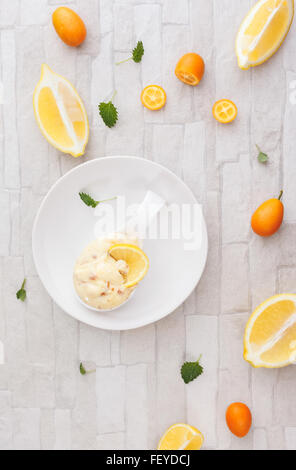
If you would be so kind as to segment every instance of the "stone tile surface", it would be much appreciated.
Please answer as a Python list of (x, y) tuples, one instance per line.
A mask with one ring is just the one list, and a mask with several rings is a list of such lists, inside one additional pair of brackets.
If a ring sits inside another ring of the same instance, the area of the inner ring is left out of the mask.
[[(0, 207), (2, 218), (0, 230), (0, 450), (17, 449), (155, 449), (160, 437), (167, 427), (178, 421), (187, 422), (199, 428), (205, 435), (205, 448), (243, 450), (296, 449), (295, 373), (293, 367), (280, 370), (253, 370), (243, 359), (243, 332), (251, 311), (262, 301), (278, 292), (295, 292), (296, 260), (296, 214), (295, 207), (296, 27), (294, 22), (285, 44), (269, 62), (245, 73), (237, 67), (234, 51), (235, 32), (245, 13), (256, 0), (70, 0), (0, 0)], [(107, 332), (93, 329), (65, 315), (49, 298), (37, 276), (31, 252), (32, 225), (41, 200), (54, 182), (73, 167), (84, 161), (118, 153), (144, 157), (166, 166), (184, 180), (202, 204), (208, 227), (209, 253), (205, 272), (197, 288), (178, 310), (158, 323), (135, 331)], [(44, 61), (74, 83), (86, 104), (92, 133), (84, 158), (75, 160), (49, 146), (36, 126), (32, 106), (32, 95)], [(276, 236), (265, 240), (254, 235), (250, 228), (250, 216), (259, 203), (278, 194), (283, 188), (286, 213), (284, 225)], [(56, 36), (50, 16), (56, 7), (67, 4), (78, 11), (87, 23), (88, 36), (81, 48), (69, 48)], [(173, 74), (178, 57), (190, 50), (200, 53), (206, 61), (205, 79), (194, 89), (179, 82)], [(253, 428), (247, 438), (239, 440), (230, 434), (225, 423), (225, 410), (232, 401), (243, 401), (253, 409)], [(142, 88), (151, 83), (163, 85), (168, 95), (167, 106), (157, 114), (142, 108), (139, 98)], [(235, 101), (239, 110), (238, 119), (230, 126), (220, 126), (212, 119), (211, 110), (214, 101), (224, 96)], [(97, 103), (111, 97), (116, 89), (115, 103), (123, 116), (115, 129), (107, 129), (98, 115)], [(186, 387), (179, 375), (183, 360), (196, 360), (201, 353), (205, 373)], [(145, 55), (141, 64), (130, 62), (117, 66), (116, 62), (128, 57), (139, 39), (144, 41)], [(23, 304), (14, 297), (25, 276), (27, 280), (28, 300)], [(256, 144), (271, 157), (267, 166), (257, 162)], [(79, 373), (80, 360), (93, 372), (83, 377)]]

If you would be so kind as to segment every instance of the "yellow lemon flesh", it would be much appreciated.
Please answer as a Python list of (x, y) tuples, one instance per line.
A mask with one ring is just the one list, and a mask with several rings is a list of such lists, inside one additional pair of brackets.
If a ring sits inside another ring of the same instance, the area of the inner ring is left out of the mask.
[(276, 368), (284, 367), (296, 362), (296, 294), (283, 294), (272, 297), (259, 306), (254, 312), (248, 321), (245, 332), (244, 345), (244, 358), (255, 367)]
[(158, 445), (157, 450), (200, 450), (204, 442), (204, 438), (200, 431), (192, 426), (185, 424), (175, 424), (168, 429), (162, 437)]
[(260, 0), (248, 13), (240, 27), (236, 40), (236, 51), (239, 67), (246, 70), (253, 66), (261, 64), (270, 58), (278, 49), (284, 40), (289, 30), (293, 20), (294, 12), (294, 0)]
[(139, 247), (135, 245), (125, 244), (117, 244), (112, 246), (109, 250), (109, 254), (116, 260), (123, 260), (127, 263), (128, 267), (128, 273), (125, 282), (124, 286), (127, 288), (132, 287), (139, 283), (143, 279), (147, 273), (149, 268), (149, 261), (147, 256)]
[(55, 73), (44, 63), (41, 70), (41, 78), (35, 89), (33, 100), (34, 109), (37, 122), (41, 131), (47, 140), (55, 147), (62, 152), (71, 154), (72, 156), (77, 157), (84, 154), (85, 149), (89, 136), (89, 126), (86, 111), (83, 103), (77, 92), (71, 83), (63, 77)]

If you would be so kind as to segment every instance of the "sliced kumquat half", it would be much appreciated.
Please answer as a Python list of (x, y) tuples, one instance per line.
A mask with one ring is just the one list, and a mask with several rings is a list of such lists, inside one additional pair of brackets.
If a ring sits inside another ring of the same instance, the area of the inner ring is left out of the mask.
[(237, 116), (237, 108), (235, 104), (231, 101), (227, 99), (223, 99), (216, 102), (213, 107), (213, 115), (216, 120), (221, 123), (229, 123), (233, 121), (234, 121)]
[(164, 89), (160, 86), (156, 85), (150, 85), (146, 87), (142, 90), (141, 96), (141, 100), (143, 105), (150, 110), (158, 110), (165, 106), (166, 100), (166, 93)]

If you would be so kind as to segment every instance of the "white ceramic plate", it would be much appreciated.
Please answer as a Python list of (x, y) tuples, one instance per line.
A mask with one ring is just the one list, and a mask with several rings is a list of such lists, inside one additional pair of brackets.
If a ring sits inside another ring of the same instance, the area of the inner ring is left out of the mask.
[(203, 216), (201, 226), (202, 237), (201, 247), (188, 251), (184, 249), (184, 240), (145, 240), (144, 249), (150, 260), (150, 269), (145, 279), (141, 282), (132, 298), (120, 308), (110, 312), (94, 312), (81, 304), (75, 295), (72, 278), (75, 261), (82, 250), (94, 238), (95, 210), (83, 204), (78, 195), (82, 191), (88, 191), (96, 199), (102, 199), (118, 195), (125, 195), (128, 204), (141, 203), (148, 189), (154, 191), (166, 200), (167, 204), (197, 204), (196, 200), (189, 188), (177, 177), (163, 166), (138, 157), (106, 157), (85, 163), (73, 169), (59, 180), (51, 189), (42, 203), (36, 217), (33, 229), (33, 254), (37, 271), (46, 289), (55, 302), (67, 313), (80, 321), (99, 328), (113, 330), (125, 330), (140, 327), (156, 321), (171, 313), (182, 304), (191, 293), (200, 279), (206, 262), (208, 245), (206, 227)]

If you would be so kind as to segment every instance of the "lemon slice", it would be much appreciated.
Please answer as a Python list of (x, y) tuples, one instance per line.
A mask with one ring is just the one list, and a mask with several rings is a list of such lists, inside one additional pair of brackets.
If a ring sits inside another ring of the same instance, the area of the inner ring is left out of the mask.
[(127, 264), (129, 268), (125, 284), (123, 285), (128, 288), (132, 287), (139, 283), (145, 276), (149, 268), (149, 261), (147, 256), (139, 247), (135, 245), (125, 244), (117, 244), (112, 246), (109, 250), (109, 254), (116, 260), (124, 260)]
[(267, 300), (256, 309), (248, 321), (245, 332), (244, 345), (244, 358), (255, 367), (276, 368), (284, 367), (296, 362), (296, 294), (281, 294), (273, 297)]
[(256, 66), (266, 61), (278, 50), (285, 38), (289, 30), (293, 20), (294, 12), (294, 0), (260, 0), (248, 13), (240, 27), (236, 40), (236, 51), (239, 67), (246, 70), (253, 66)]
[(204, 442), (204, 438), (200, 431), (198, 431), (195, 427), (185, 424), (175, 424), (168, 429), (162, 437), (158, 445), (157, 450), (200, 450)]
[(55, 73), (44, 63), (41, 69), (41, 78), (35, 89), (34, 93), (33, 102), (36, 119), (41, 131), (46, 139), (55, 147), (62, 152), (70, 154), (75, 157), (83, 155), (89, 136), (89, 126), (86, 111), (83, 103), (77, 92), (71, 83), (63, 77)]

